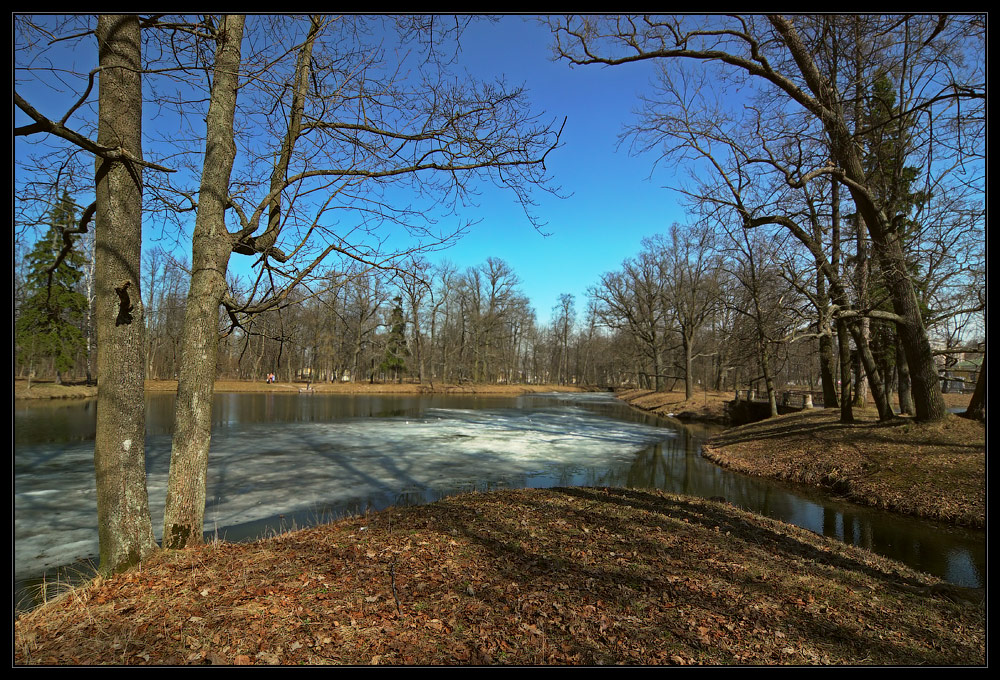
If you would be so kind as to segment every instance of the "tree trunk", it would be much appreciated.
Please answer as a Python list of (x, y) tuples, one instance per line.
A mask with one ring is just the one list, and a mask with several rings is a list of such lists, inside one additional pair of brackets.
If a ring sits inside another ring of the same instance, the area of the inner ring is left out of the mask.
[(868, 340), (865, 336), (863, 328), (859, 325), (851, 327), (861, 364), (864, 368), (867, 378), (867, 384), (870, 389), (881, 421), (892, 419), (895, 415), (890, 406), (887, 393), (884, 387), (884, 382), (879, 374)]
[(967, 409), (964, 413), (964, 417), (972, 419), (984, 420), (986, 411), (986, 358), (984, 353), (983, 363), (977, 377), (976, 387)]
[[(912, 281), (909, 276), (907, 264), (897, 233), (885, 217), (864, 192), (851, 185), (850, 190), (858, 211), (862, 216), (872, 239), (872, 249), (877, 258), (896, 314), (903, 318), (903, 322), (898, 324), (898, 331), (911, 373), (911, 388), (918, 421), (933, 421), (943, 418), (947, 412), (942, 396), (936, 366)], [(839, 152), (847, 177), (857, 183), (864, 183), (864, 175), (860, 162), (855, 153), (846, 151), (852, 144), (845, 131), (835, 147)]]
[[(860, 348), (857, 347), (852, 357), (852, 368), (855, 388), (853, 402), (853, 406), (860, 408), (865, 408), (867, 401), (867, 391), (864, 381), (865, 377), (865, 372), (862, 366), (862, 357)], [(854, 335), (862, 335), (863, 331), (859, 331)]]
[(84, 288), (87, 301), (87, 309), (85, 315), (85, 326), (86, 380), (88, 386), (93, 384), (93, 373), (92, 369), (93, 361), (94, 332), (93, 327), (94, 289), (96, 246), (93, 234), (90, 234), (90, 254)]
[(770, 417), (774, 417), (778, 416), (776, 393), (773, 377), (771, 372), (769, 352), (767, 350), (766, 338), (762, 335), (759, 338), (759, 354), (762, 372), (765, 383), (765, 388), (768, 400)]
[[(96, 165), (96, 260), (95, 269), (98, 385), (95, 454), (100, 573), (108, 574), (128, 569), (157, 549), (149, 513), (145, 466), (144, 337), (140, 283), (142, 209), (141, 168), (136, 165), (98, 159)], [(136, 158), (141, 158), (141, 126), (142, 104), (139, 17), (102, 15), (98, 19), (96, 34), (100, 57), (98, 145), (111, 148), (122, 148)]]
[(692, 345), (691, 341), (686, 334), (683, 337), (683, 348), (685, 364), (685, 397), (687, 401), (693, 398), (693, 376), (692, 367), (693, 363), (692, 354)]
[(915, 411), (911, 394), (910, 376), (905, 354), (898, 339), (895, 344), (898, 394), (900, 412), (903, 414), (913, 415)]
[(821, 385), (823, 393), (824, 408), (833, 408), (838, 406), (838, 400), (835, 377), (835, 362), (833, 352), (833, 340), (830, 334), (825, 334), (820, 336), (819, 341), (819, 355), (821, 379)]
[(853, 423), (851, 369), (850, 351), (846, 319), (837, 319), (837, 331), (839, 355), (841, 387), (840, 402), (841, 418), (840, 423)]
[(208, 458), (211, 433), (211, 414), (218, 347), (218, 312), (226, 287), (225, 275), (233, 244), (225, 225), (225, 212), (228, 206), (229, 183), (236, 152), (233, 126), (241, 53), (244, 17), (226, 16), (219, 33), (214, 78), (207, 122), (207, 142), (192, 249), (192, 275), (185, 313), (183, 336), (183, 356), (179, 375), (169, 479), (164, 519), (163, 546), (176, 549), (201, 543), (203, 534)]

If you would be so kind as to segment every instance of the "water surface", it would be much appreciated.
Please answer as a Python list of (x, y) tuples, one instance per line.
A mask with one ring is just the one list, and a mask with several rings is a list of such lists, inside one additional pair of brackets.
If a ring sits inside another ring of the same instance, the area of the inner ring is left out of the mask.
[[(608, 394), (558, 394), (515, 397), (283, 394), (216, 394), (205, 525), (207, 532), (235, 541), (368, 509), (429, 502), (459, 492), (500, 488), (581, 485), (650, 488), (705, 497), (721, 496), (738, 506), (870, 549), (957, 584), (977, 587), (985, 585), (985, 532), (964, 530), (861, 507), (817, 492), (727, 471), (700, 457), (700, 443), (715, 430), (707, 427), (684, 427), (635, 411)], [(28, 579), (46, 570), (97, 556), (96, 507), (93, 466), (95, 401), (68, 403), (18, 403), (15, 407), (15, 580)], [(167, 480), (174, 397), (170, 394), (147, 395), (147, 479), (154, 530), (159, 538)]]

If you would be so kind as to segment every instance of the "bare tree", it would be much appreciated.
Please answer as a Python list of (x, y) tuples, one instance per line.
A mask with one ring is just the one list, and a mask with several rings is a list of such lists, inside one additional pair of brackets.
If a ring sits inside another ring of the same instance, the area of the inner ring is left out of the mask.
[[(218, 343), (217, 310), (223, 304), (236, 331), (251, 316), (284, 304), (292, 288), (316, 277), (325, 258), (338, 254), (368, 267), (396, 267), (391, 262), (413, 250), (411, 246), (387, 252), (368, 237), (377, 226), (395, 224), (435, 246), (448, 241), (458, 232), (439, 234), (418, 220), (423, 213), (394, 200), (407, 185), (416, 187), (415, 195), (450, 202), (469, 194), (469, 181), (477, 177), (511, 189), (527, 209), (530, 205), (529, 187), (544, 184), (544, 156), (557, 145), (557, 132), (529, 117), (523, 91), (509, 90), (501, 84), (463, 83), (446, 79), (442, 62), (427, 61), (421, 78), (409, 77), (369, 36), (380, 17), (349, 16), (336, 18), (315, 16), (274, 27), (266, 18), (252, 22), (249, 32), (270, 31), (269, 53), (243, 52), (243, 17), (206, 18), (196, 25), (178, 25), (162, 19), (155, 25), (165, 31), (182, 31), (213, 47), (204, 162), (193, 242), (193, 273), (186, 311), (184, 347), (188, 353), (180, 376), (164, 534), (166, 546), (179, 547), (201, 540), (211, 417), (211, 401)], [(244, 300), (238, 301), (226, 291), (225, 274), (232, 254), (254, 257), (259, 275)], [(238, 148), (247, 156), (239, 173), (232, 172)], [(257, 137), (237, 138), (237, 130), (262, 130)], [(338, 229), (338, 213), (358, 226)]]
[(646, 382), (650, 372), (653, 378), (653, 386), (658, 392), (663, 386), (663, 353), (667, 347), (666, 310), (663, 305), (662, 282), (659, 276), (659, 264), (654, 254), (646, 249), (634, 259), (626, 259), (621, 270), (603, 274), (600, 283), (590, 289), (590, 295), (596, 302), (598, 315), (604, 325), (612, 329), (628, 333), (642, 350), (645, 366), (637, 366), (636, 374), (640, 382)]
[(406, 304), (408, 310), (412, 353), (416, 364), (418, 382), (422, 384), (427, 377), (426, 365), (427, 361), (425, 346), (425, 336), (423, 325), (425, 300), (433, 294), (430, 283), (432, 266), (426, 259), (412, 256), (407, 260), (403, 269), (406, 273), (400, 275), (398, 285)]
[[(831, 162), (820, 163), (806, 175), (830, 174), (846, 187), (867, 230), (893, 306), (897, 328), (911, 372), (917, 419), (937, 420), (946, 414), (931, 349), (898, 231), (898, 221), (868, 182), (859, 150), (855, 145), (850, 114), (836, 81), (829, 79), (820, 61), (825, 47), (845, 33), (831, 30), (832, 23), (772, 15), (765, 17), (687, 17), (662, 19), (657, 17), (571, 18), (551, 21), (558, 54), (572, 63), (618, 65), (649, 59), (670, 63), (680, 60), (718, 66), (719, 82), (758, 83), (806, 116), (828, 140)], [(865, 23), (855, 41), (868, 40), (878, 52), (870, 56), (886, 64), (902, 63), (908, 82), (904, 89), (910, 96), (903, 108), (910, 116), (954, 107), (966, 100), (975, 107), (985, 100), (985, 85), (974, 53), (961, 55), (971, 59), (972, 67), (961, 72), (943, 55), (965, 51), (969, 36), (960, 22), (949, 18), (904, 16)], [(954, 158), (971, 158), (966, 148), (954, 149)], [(957, 112), (954, 129), (960, 128), (964, 119)]]
[(557, 337), (558, 358), (556, 364), (556, 373), (560, 384), (568, 383), (569, 365), (569, 342), (571, 329), (574, 323), (575, 312), (574, 307), (574, 296), (570, 294), (560, 294), (558, 303), (553, 309), (554, 316), (553, 327)]
[(686, 400), (693, 398), (694, 380), (693, 360), (700, 354), (696, 352), (703, 327), (715, 312), (717, 306), (718, 290), (717, 272), (718, 260), (716, 256), (713, 230), (706, 228), (682, 227), (674, 223), (665, 236), (655, 237), (647, 241), (647, 247), (652, 249), (660, 263), (664, 304), (670, 311), (670, 326), (679, 337), (682, 357), (681, 368), (684, 379)]

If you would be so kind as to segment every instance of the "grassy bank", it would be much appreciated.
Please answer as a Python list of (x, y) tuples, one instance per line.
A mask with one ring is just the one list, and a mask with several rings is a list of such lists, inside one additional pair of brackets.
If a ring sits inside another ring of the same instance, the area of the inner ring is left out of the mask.
[[(874, 409), (855, 409), (855, 424), (842, 425), (836, 409), (811, 409), (732, 428), (712, 438), (703, 449), (703, 455), (721, 465), (739, 472), (818, 486), (859, 503), (907, 514), (979, 528), (985, 527), (985, 424), (950, 415), (939, 423), (923, 424), (901, 417), (887, 423), (879, 423)], [(618, 392), (618, 396), (634, 407), (664, 416), (719, 422), (724, 419), (725, 402), (732, 396), (726, 393), (711, 393), (686, 401), (683, 394), (634, 390)], [(944, 394), (949, 408), (967, 406), (969, 395)]]
[(426, 506), (392, 509), (247, 544), (210, 544), (194, 550), (160, 554), (132, 573), (94, 582), (17, 619), (14, 632), (15, 664), (867, 664), (981, 665), (985, 663), (985, 610), (977, 598), (865, 551), (719, 503), (652, 492), (615, 489), (549, 489), (461, 495)]
[(853, 501), (889, 510), (974, 527), (985, 527), (986, 503), (985, 424), (952, 415), (937, 423), (921, 424), (905, 417), (881, 424), (873, 410), (856, 410), (856, 423), (847, 425), (839, 423), (839, 410), (821, 409), (781, 416), (729, 430), (712, 438), (703, 449), (703, 455), (721, 465), (740, 472), (820, 486), (836, 492)]
[(629, 389), (617, 391), (616, 395), (631, 406), (660, 416), (673, 418), (683, 421), (709, 422), (723, 424), (727, 423), (726, 405), (733, 397), (733, 392), (707, 391), (696, 391), (691, 399), (686, 399), (684, 392), (668, 391), (654, 391), (646, 389)]
[(84, 382), (70, 382), (62, 384), (57, 384), (52, 381), (44, 381), (33, 380), (29, 383), (26, 379), (14, 379), (13, 391), (15, 399), (68, 399), (97, 397), (97, 385), (89, 385)]

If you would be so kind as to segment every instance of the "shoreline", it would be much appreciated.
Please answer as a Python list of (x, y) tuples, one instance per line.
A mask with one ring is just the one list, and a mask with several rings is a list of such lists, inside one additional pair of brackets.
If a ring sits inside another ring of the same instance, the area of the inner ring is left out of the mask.
[[(261, 381), (216, 380), (214, 391), (221, 393), (275, 393), (284, 394), (307, 393), (332, 394), (398, 394), (407, 395), (430, 394), (469, 394), (507, 396), (546, 392), (591, 392), (597, 389), (583, 386), (550, 384), (529, 385), (525, 384), (441, 383), (332, 383), (280, 382), (269, 384)], [(29, 401), (96, 398), (97, 394), (97, 385), (74, 384), (56, 385), (50, 382), (35, 382), (28, 391), (25, 379), (14, 379), (14, 400)], [(145, 380), (145, 393), (177, 392), (177, 380)]]
[[(717, 464), (740, 473), (807, 485), (872, 508), (983, 530), (986, 520), (985, 453), (985, 424), (950, 413), (941, 423), (918, 423), (904, 416), (885, 423), (879, 422), (874, 409), (855, 408), (855, 424), (841, 425), (838, 409), (811, 409), (732, 427), (710, 438), (702, 447), (702, 455)], [(640, 390), (618, 392), (620, 398), (639, 410), (688, 422), (699, 420), (717, 423), (724, 415), (724, 401), (719, 394), (697, 409), (698, 397), (686, 403), (681, 395)], [(970, 395), (948, 395), (946, 403), (951, 407), (967, 404)]]
[[(613, 392), (620, 401), (640, 411), (684, 423), (708, 423), (727, 427), (704, 444), (701, 455), (721, 466), (749, 475), (803, 484), (860, 504), (902, 514), (979, 529), (985, 527), (985, 425), (951, 414), (942, 423), (925, 425), (904, 417), (878, 424), (872, 409), (855, 409), (857, 424), (841, 426), (836, 409), (810, 409), (735, 427), (729, 426), (726, 407), (732, 396), (729, 392), (696, 392), (689, 401), (679, 392), (657, 392), (646, 389), (629, 389)], [(359, 395), (370, 394), (457, 394), (491, 396), (511, 396), (547, 392), (592, 392), (598, 388), (572, 385), (365, 383), (305, 383), (221, 380), (215, 382), (216, 393), (332, 394)], [(96, 386), (34, 383), (30, 395), (23, 395), (25, 380), (15, 380), (15, 398), (33, 401), (96, 397)], [(146, 393), (176, 392), (177, 380), (146, 380)], [(945, 403), (952, 408), (967, 404), (969, 395), (947, 394)]]

